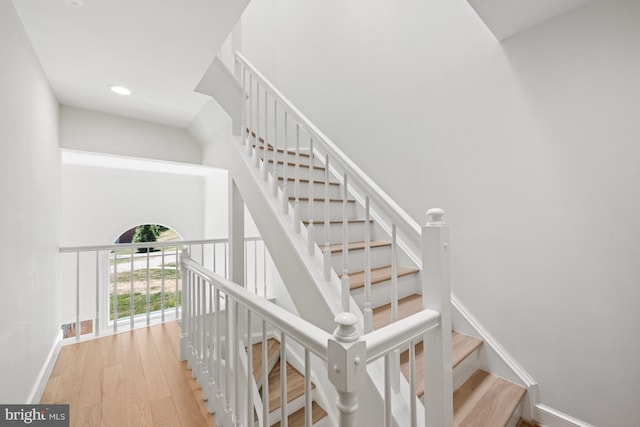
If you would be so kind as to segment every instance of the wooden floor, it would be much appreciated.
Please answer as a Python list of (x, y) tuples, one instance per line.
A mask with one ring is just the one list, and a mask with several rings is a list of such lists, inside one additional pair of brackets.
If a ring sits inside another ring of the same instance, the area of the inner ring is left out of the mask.
[(40, 403), (70, 403), (71, 426), (186, 426), (215, 426), (215, 418), (207, 412), (202, 396), (202, 391), (191, 377), (191, 371), (187, 369), (186, 363), (178, 360), (178, 339), (180, 328), (176, 321), (62, 347)]

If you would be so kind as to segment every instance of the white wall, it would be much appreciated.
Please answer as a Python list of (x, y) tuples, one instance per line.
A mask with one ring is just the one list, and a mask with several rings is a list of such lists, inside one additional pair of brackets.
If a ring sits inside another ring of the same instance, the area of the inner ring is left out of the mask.
[(60, 116), (60, 146), (65, 148), (104, 153), (188, 163), (201, 163), (201, 145), (190, 135), (187, 130), (119, 116), (66, 106), (62, 106)]
[(58, 143), (58, 106), (11, 1), (1, 0), (0, 5), (0, 128), (0, 222), (3, 228), (3, 244), (0, 248), (0, 294), (3, 305), (0, 315), (0, 340), (3, 344), (0, 353), (0, 369), (2, 376), (0, 383), (0, 403), (24, 403), (32, 397), (32, 388), (60, 329), (58, 322), (59, 309), (58, 276), (59, 164)]
[(155, 223), (167, 226), (175, 230), (185, 239), (190, 240), (204, 238), (204, 177), (190, 176), (68, 165), (62, 167), (62, 208), (60, 246), (71, 246), (112, 244), (121, 233), (139, 224)]
[(465, 0), (435, 1), (404, 0), (388, 2), (325, 0), (264, 0), (252, 2), (243, 18), (243, 50), (248, 58), (421, 224), (429, 207), (445, 207), (453, 231), (453, 291), (539, 382), (542, 402), (600, 427), (637, 424), (637, 398), (640, 394), (640, 292), (639, 195), (640, 185), (640, 102), (640, 3), (633, 1), (594, 2), (499, 44)]

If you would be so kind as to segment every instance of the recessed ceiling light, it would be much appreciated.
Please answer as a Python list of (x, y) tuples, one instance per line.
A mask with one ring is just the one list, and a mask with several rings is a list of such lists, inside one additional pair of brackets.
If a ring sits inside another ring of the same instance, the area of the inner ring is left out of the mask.
[(132, 94), (131, 90), (125, 87), (117, 85), (108, 85), (109, 89), (113, 92), (117, 94), (127, 96)]
[(69, 5), (76, 6), (80, 6), (84, 5), (84, 0), (65, 0), (65, 3)]

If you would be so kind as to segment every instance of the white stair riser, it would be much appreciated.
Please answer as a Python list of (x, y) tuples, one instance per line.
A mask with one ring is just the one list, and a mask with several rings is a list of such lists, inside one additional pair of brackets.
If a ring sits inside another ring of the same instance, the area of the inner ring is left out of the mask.
[[(391, 280), (374, 284), (371, 286), (371, 302), (372, 308), (374, 308), (388, 304), (391, 298)], [(418, 287), (416, 275), (410, 275), (398, 278), (398, 297), (399, 299), (416, 293), (416, 288)], [(351, 291), (352, 297), (361, 310), (364, 309), (364, 287)]]
[[(385, 246), (383, 247), (371, 248), (370, 252), (371, 264), (371, 268), (381, 267), (391, 265), (391, 246)], [(351, 273), (365, 270), (365, 250), (352, 250), (348, 252), (348, 271)], [(341, 276), (343, 269), (343, 260), (342, 251), (333, 253), (332, 252), (331, 261), (333, 269)]]
[(453, 390), (457, 389), (480, 367), (478, 353), (479, 349), (483, 346), (481, 346), (469, 355), (453, 369)]
[[(342, 220), (343, 216), (343, 204), (339, 202), (329, 202), (329, 220)], [(325, 211), (324, 201), (314, 201), (313, 203), (311, 215), (315, 222), (319, 222), (324, 221), (324, 209)], [(301, 200), (299, 201), (300, 213), (300, 219), (304, 221), (309, 220), (309, 201)], [(347, 219), (355, 219), (357, 215), (357, 208), (356, 203), (347, 203)], [(290, 204), (294, 205), (295, 200), (290, 200)]]

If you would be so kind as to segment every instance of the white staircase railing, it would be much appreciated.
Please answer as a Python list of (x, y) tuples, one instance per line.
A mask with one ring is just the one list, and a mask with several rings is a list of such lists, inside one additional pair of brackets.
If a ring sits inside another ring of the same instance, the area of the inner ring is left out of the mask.
[[(307, 184), (308, 220), (307, 232), (310, 252), (313, 252), (313, 240), (314, 226), (323, 225), (325, 234), (324, 245), (319, 245), (323, 251), (325, 280), (331, 280), (331, 250), (329, 233), (331, 222), (342, 220), (343, 263), (341, 282), (342, 309), (349, 312), (349, 278), (348, 271), (349, 213), (352, 208), (352, 197), (364, 207), (366, 238), (365, 242), (366, 262), (370, 266), (370, 220), (375, 220), (392, 238), (392, 248), (402, 247), (417, 267), (422, 268), (420, 226), (301, 112), (241, 54), (236, 52), (236, 74), (239, 78), (245, 93), (242, 120), (243, 134), (247, 152), (254, 156), (256, 167), (261, 167), (263, 180), (272, 179), (273, 193), (277, 195), (277, 182), (282, 181), (282, 209), (287, 214), (291, 200), (294, 211), (294, 227), (297, 233), (301, 231), (300, 223), (304, 213), (301, 209), (300, 187)], [(365, 306), (363, 310), (366, 331), (372, 330), (371, 313), (371, 276), (367, 273), (365, 279)], [(329, 205), (332, 184), (341, 184), (342, 215), (332, 216)], [(315, 202), (324, 199), (324, 210), (320, 221), (315, 221), (311, 213), (314, 209), (314, 189), (317, 185), (324, 187), (324, 191), (317, 195)], [(392, 272), (393, 287), (397, 290), (398, 276), (397, 267)], [(324, 177), (314, 172), (315, 168), (324, 168)], [(269, 164), (273, 164), (271, 178), (267, 172)]]
[[(275, 329), (280, 338), (281, 352), (281, 366), (285, 367), (288, 341), (294, 341), (304, 348), (305, 394), (305, 426), (311, 427), (310, 368), (310, 356), (314, 355), (327, 365), (329, 378), (338, 396), (336, 403), (339, 427), (355, 426), (359, 395), (368, 367), (381, 358), (385, 361), (385, 394), (392, 397), (390, 359), (397, 350), (413, 346), (416, 341), (424, 340), (429, 356), (424, 358), (423, 376), (426, 400), (424, 417), (417, 417), (418, 406), (415, 398), (411, 399), (411, 426), (418, 426), (418, 419), (424, 419), (424, 426), (439, 427), (450, 425), (450, 408), (446, 402), (447, 391), (442, 343), (443, 315), (440, 310), (426, 309), (394, 323), (360, 336), (356, 330), (357, 317), (350, 313), (342, 313), (336, 317), (337, 328), (333, 335), (200, 265), (184, 250), (181, 257), (184, 285), (184, 308), (180, 341), (180, 358), (187, 361), (201, 387), (210, 411), (216, 413), (216, 422), (223, 426), (269, 426), (269, 393), (264, 391), (257, 402), (256, 383), (253, 377), (251, 349), (256, 336), (261, 337), (263, 358), (262, 369), (263, 390), (276, 386), (281, 386), (281, 396), (287, 396), (286, 369), (282, 368), (278, 385), (268, 384), (269, 368), (264, 356), (267, 352), (267, 327)], [(433, 302), (446, 290), (447, 274), (446, 242), (446, 227), (434, 220), (424, 228), (431, 228), (424, 234), (438, 239), (432, 250), (438, 250), (439, 266), (433, 273), (425, 290)], [(392, 427), (392, 398), (385, 400), (385, 427)], [(282, 426), (286, 426), (288, 414), (286, 399), (282, 399), (280, 419)], [(410, 384), (417, 382), (415, 358), (412, 358)]]
[[(77, 340), (132, 329), (139, 326), (180, 318), (182, 291), (179, 255), (182, 248), (187, 248), (195, 259), (215, 272), (227, 277), (229, 268), (229, 239), (209, 239), (203, 240), (177, 241), (69, 247), (60, 248), (61, 281), (63, 301), (62, 318), (63, 337)], [(267, 293), (267, 283), (271, 278), (267, 271), (274, 265), (261, 238), (245, 238), (245, 274), (247, 288), (264, 297)]]

